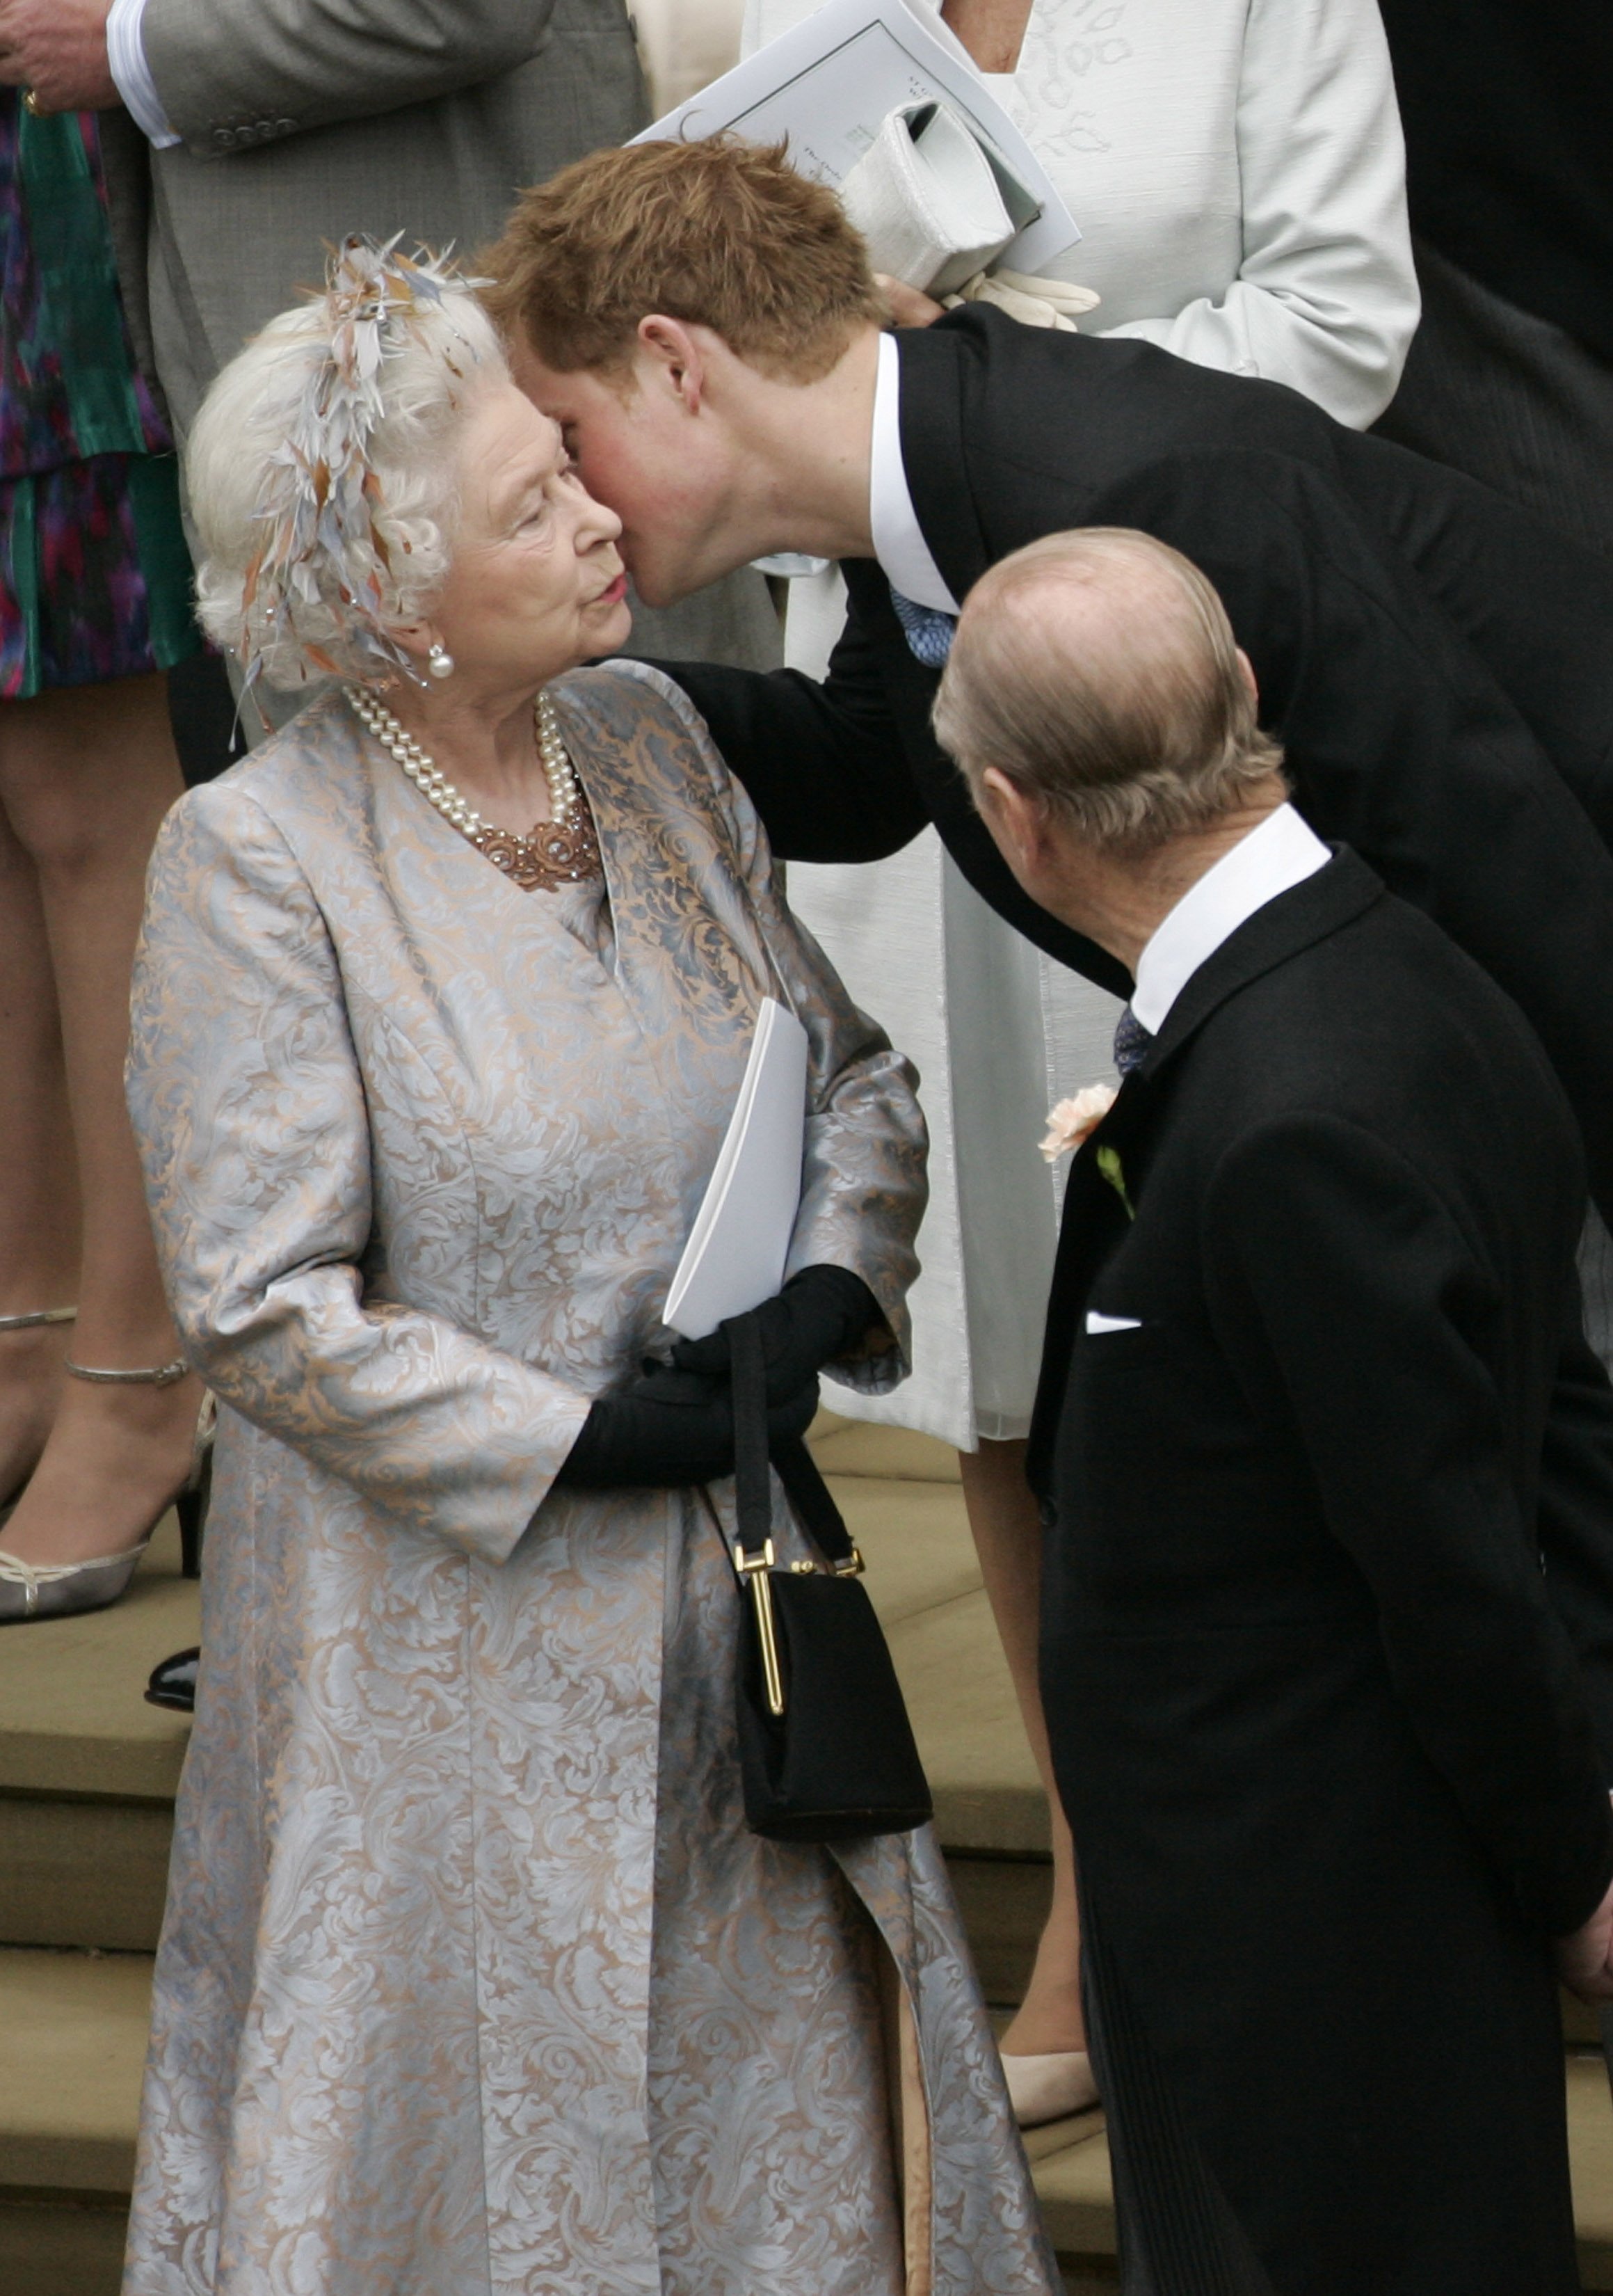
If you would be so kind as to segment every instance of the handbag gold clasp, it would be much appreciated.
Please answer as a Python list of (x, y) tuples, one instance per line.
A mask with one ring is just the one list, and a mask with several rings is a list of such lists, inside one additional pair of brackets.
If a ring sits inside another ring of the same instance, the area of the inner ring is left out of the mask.
[(803, 1559), (792, 1562), (789, 1569), (793, 1575), (826, 1575), (839, 1577), (863, 1575), (865, 1570), (865, 1563), (855, 1544), (847, 1558), (831, 1562), (823, 1570), (815, 1561)]
[(775, 1562), (774, 1540), (767, 1538), (760, 1548), (748, 1557), (741, 1542), (735, 1542), (733, 1551), (735, 1569), (741, 1581), (749, 1583), (762, 1658), (765, 1692), (770, 1714), (777, 1718), (784, 1714), (785, 1703), (775, 1630), (769, 1573)]

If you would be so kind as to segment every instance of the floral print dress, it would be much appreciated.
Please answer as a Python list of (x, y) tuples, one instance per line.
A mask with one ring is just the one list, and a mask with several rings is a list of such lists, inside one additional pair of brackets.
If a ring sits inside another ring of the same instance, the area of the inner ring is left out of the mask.
[(29, 698), (47, 687), (86, 685), (169, 667), (201, 648), (191, 611), (191, 570), (180, 520), (176, 455), (162, 414), (135, 364), (119, 294), (94, 113), (35, 118), (12, 88), (0, 89), (0, 699)]

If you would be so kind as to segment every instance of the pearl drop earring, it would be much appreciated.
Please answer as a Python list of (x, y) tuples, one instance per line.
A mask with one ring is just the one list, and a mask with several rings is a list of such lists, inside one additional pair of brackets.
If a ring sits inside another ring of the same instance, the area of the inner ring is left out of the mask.
[(440, 681), (453, 675), (455, 666), (454, 658), (439, 642), (434, 642), (429, 650), (427, 660), (430, 675)]

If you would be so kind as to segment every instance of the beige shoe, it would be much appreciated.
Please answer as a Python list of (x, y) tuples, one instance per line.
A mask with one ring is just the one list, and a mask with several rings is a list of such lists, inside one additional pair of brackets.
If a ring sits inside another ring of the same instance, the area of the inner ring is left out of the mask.
[(1100, 2100), (1087, 2051), (1069, 2051), (1038, 2054), (1003, 2054), (1002, 2062), (1015, 2119), (1020, 2128), (1029, 2128), (1093, 2108)]

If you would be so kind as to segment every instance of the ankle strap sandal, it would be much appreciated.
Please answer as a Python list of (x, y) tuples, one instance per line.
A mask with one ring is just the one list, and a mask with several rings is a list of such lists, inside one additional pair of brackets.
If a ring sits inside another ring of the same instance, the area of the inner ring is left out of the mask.
[(184, 1358), (176, 1358), (161, 1365), (125, 1369), (86, 1366), (65, 1358), (61, 1368), (70, 1376), (85, 1382), (102, 1384), (147, 1384), (160, 1388), (173, 1384), (189, 1374), (191, 1367)]
[[(191, 1469), (185, 1483), (173, 1501), (181, 1533), (183, 1576), (192, 1578), (200, 1577), (201, 1547), (207, 1505), (210, 1494), (211, 1456), (217, 1422), (217, 1403), (210, 1390), (204, 1391), (192, 1446)], [(126, 1369), (86, 1366), (65, 1358), (62, 1368), (71, 1377), (92, 1384), (171, 1386), (190, 1374), (191, 1365), (182, 1357), (160, 1365)]]

